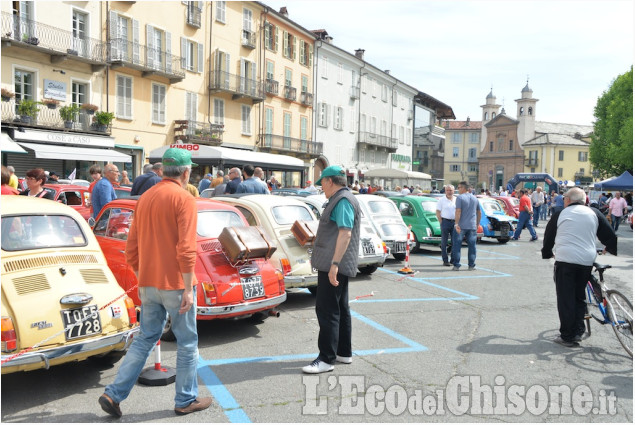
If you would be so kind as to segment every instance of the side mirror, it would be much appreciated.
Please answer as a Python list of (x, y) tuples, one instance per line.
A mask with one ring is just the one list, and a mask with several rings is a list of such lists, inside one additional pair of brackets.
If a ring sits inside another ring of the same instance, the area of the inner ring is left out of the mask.
[(90, 218), (89, 216), (88, 223), (91, 228), (94, 227), (96, 221), (95, 221), (94, 217), (91, 216)]

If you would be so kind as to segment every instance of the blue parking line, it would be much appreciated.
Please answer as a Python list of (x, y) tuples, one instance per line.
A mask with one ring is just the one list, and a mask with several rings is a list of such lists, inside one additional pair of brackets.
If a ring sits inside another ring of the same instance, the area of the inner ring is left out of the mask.
[(204, 360), (199, 357), (198, 374), (212, 395), (216, 400), (231, 423), (251, 423), (250, 419), (223, 384), (210, 367), (204, 364)]

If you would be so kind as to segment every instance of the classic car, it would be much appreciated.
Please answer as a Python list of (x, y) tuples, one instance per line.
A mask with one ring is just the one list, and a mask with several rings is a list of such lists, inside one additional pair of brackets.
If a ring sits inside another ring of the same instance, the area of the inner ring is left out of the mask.
[(57, 183), (62, 184), (69, 184), (87, 187), (90, 186), (90, 182), (86, 180), (82, 179), (59, 179)]
[(275, 189), (271, 190), (271, 194), (275, 195), (284, 196), (290, 196), (306, 194), (306, 195), (310, 195), (311, 193), (308, 189), (300, 188), (278, 188), (280, 189)]
[(91, 217), (90, 209), (90, 194), (87, 187), (67, 184), (44, 184), (43, 189), (55, 193), (55, 200), (70, 206), (79, 212), (86, 221)]
[(305, 221), (315, 220), (315, 217), (308, 206), (304, 203), (288, 196), (278, 196), (255, 194), (240, 194), (238, 195), (229, 195), (213, 198), (219, 201), (233, 205), (244, 215), (250, 225), (261, 226), (277, 245), (277, 250), (270, 259), (275, 266), (281, 270), (284, 276), (284, 283), (286, 288), (307, 288), (314, 294), (317, 287), (317, 272), (310, 265), (311, 246), (301, 246), (291, 231), (292, 226), (296, 220)]
[(116, 186), (118, 187), (114, 187), (115, 193), (118, 199), (131, 197), (131, 186)]
[(497, 200), (501, 202), (504, 210), (509, 217), (519, 218), (519, 205), (520, 201), (518, 198), (510, 196), (492, 196), (492, 198)]
[(115, 363), (123, 356), (137, 330), (137, 315), (133, 300), (126, 296), (109, 269), (105, 258), (86, 220), (73, 208), (47, 200), (22, 196), (2, 196), (1, 241), (2, 260), (1, 295), (2, 310), (1, 327), (2, 374), (39, 369), (70, 362), (91, 358), (107, 364)]
[(406, 225), (412, 226), (412, 231), (415, 237), (415, 250), (420, 250), (421, 244), (436, 245), (440, 245), (441, 241), (441, 229), (436, 214), (437, 199), (420, 196), (410, 195), (412, 196), (389, 197), (397, 206)]
[(488, 197), (480, 197), (479, 195), (478, 200), (481, 211), (481, 219), (480, 224), (483, 230), (483, 237), (495, 238), (501, 243), (507, 243), (513, 236), (518, 219), (506, 215), (504, 210), (500, 203), (495, 199)]
[[(405, 259), (408, 246), (408, 233), (410, 232), (403, 219), (395, 203), (391, 200), (382, 196), (378, 196), (366, 194), (358, 194), (356, 196), (360, 203), (361, 208), (370, 223), (389, 249), (395, 259), (402, 261)], [(411, 246), (415, 243), (411, 238)]]
[[(369, 275), (375, 272), (378, 267), (382, 267), (389, 254), (388, 248), (378, 235), (361, 210), (360, 235), (358, 267), (360, 273)], [(327, 200), (325, 195), (321, 194), (320, 195), (298, 196), (292, 198), (305, 202), (311, 209), (315, 216), (319, 219), (323, 211), (323, 207)]]
[[(206, 199), (197, 199), (198, 218), (197, 225), (197, 257), (195, 272), (198, 283), (197, 292), (197, 320), (250, 317), (255, 314), (266, 316), (287, 299), (282, 276), (265, 258), (255, 258), (249, 261), (230, 264), (217, 237), (225, 227), (249, 226), (239, 211), (229, 205)], [(139, 196), (115, 200), (104, 206), (93, 227), (93, 231), (120, 286), (127, 291), (137, 285), (137, 279), (131, 267), (126, 263), (125, 256), (126, 241)], [(167, 341), (175, 339), (168, 319), (162, 338)], [(131, 291), (136, 306), (141, 304), (136, 291)]]

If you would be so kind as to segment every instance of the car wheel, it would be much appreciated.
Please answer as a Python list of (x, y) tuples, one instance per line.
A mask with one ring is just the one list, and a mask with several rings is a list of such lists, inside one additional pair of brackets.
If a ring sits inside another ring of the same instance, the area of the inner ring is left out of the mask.
[(120, 360), (126, 353), (125, 351), (113, 351), (99, 355), (89, 357), (89, 360), (98, 365), (103, 366), (112, 366)]
[(316, 295), (317, 291), (317, 286), (312, 286), (307, 288), (312, 295)]
[(497, 238), (497, 239), (499, 243), (500, 244), (504, 244), (508, 242), (509, 240), (509, 238)]
[(379, 266), (373, 265), (369, 266), (367, 266), (361, 267), (359, 269), (360, 273), (366, 275), (370, 275), (376, 271), (378, 267)]
[(404, 253), (394, 253), (393, 256), (396, 260), (400, 261), (404, 261), (406, 257), (406, 254)]
[(161, 340), (170, 342), (176, 340), (176, 337), (172, 330), (171, 322), (171, 318), (169, 314), (168, 315), (166, 322), (164, 326), (163, 333), (161, 337)]
[(416, 242), (414, 247), (412, 251), (410, 252), (416, 252), (420, 250), (421, 246), (422, 245), (418, 242)]

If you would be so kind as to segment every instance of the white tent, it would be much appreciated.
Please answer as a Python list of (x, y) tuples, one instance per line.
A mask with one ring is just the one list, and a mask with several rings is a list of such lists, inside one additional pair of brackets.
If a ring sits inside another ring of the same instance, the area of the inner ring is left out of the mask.
[(368, 170), (364, 175), (365, 178), (371, 178), (374, 182), (380, 180), (389, 181), (393, 187), (399, 185), (418, 185), (423, 189), (428, 191), (431, 187), (431, 175), (424, 173), (412, 171), (408, 171), (390, 168), (383, 168), (379, 169)]

